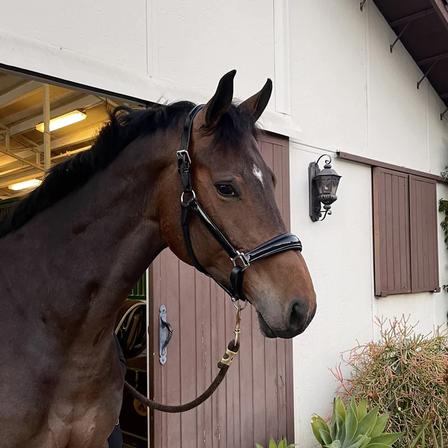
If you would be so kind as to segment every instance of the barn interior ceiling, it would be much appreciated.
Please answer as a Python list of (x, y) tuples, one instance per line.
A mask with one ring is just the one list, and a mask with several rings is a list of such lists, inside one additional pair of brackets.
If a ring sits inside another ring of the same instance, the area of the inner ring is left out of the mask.
[[(45, 174), (44, 136), (42, 125), (44, 118), (43, 104), (45, 99), (44, 82), (27, 79), (17, 75), (0, 71), (0, 200), (9, 199), (28, 193), (29, 189), (13, 189), (15, 184), (35, 179), (42, 180)], [(108, 119), (108, 110), (120, 104), (136, 106), (136, 104), (108, 98), (96, 94), (49, 84), (50, 132), (50, 150), (48, 163), (52, 166), (75, 154), (89, 149), (102, 126)], [(59, 118), (59, 129), (52, 129), (55, 125), (54, 118), (62, 116), (63, 122)]]
[(448, 0), (374, 0), (376, 5), (397, 35), (395, 42), (391, 42), (390, 49), (392, 53), (396, 43), (400, 41), (412, 56), (420, 68), (423, 74), (420, 79), (416, 80), (416, 88), (420, 88), (423, 82), (430, 82), (436, 91), (445, 103), (446, 107), (445, 111), (441, 113), (441, 120), (447, 114), (448, 110)]

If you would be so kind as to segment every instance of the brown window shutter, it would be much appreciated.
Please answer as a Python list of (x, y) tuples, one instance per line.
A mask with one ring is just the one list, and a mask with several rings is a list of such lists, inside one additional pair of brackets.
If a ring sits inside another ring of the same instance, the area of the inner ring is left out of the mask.
[(409, 183), (410, 187), (410, 241), (412, 266), (411, 270), (412, 286), (412, 292), (434, 291), (439, 288), (438, 267), (437, 221), (437, 207), (436, 184), (433, 180), (410, 175)]
[(409, 228), (409, 183), (407, 174), (381, 168), (373, 167), (373, 214), (374, 238), (375, 295), (380, 296), (411, 292), (411, 274)]

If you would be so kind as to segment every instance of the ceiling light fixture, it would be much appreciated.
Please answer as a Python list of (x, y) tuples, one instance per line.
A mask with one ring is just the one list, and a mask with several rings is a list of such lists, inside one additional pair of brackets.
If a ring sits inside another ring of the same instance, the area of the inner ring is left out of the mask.
[(34, 178), (35, 179), (31, 179), (24, 181), (12, 184), (8, 186), (9, 189), (14, 191), (18, 191), (37, 187), (42, 184), (42, 180)]
[[(61, 115), (50, 120), (49, 124), (49, 128), (50, 132), (73, 124), (81, 121), (87, 118), (87, 114), (79, 110), (74, 110), (74, 111)], [(35, 128), (40, 132), (44, 133), (44, 122), (37, 124)]]

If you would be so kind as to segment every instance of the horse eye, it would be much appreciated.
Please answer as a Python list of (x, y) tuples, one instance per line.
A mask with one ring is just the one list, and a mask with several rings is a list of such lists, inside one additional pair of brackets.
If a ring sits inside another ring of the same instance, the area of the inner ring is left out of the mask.
[(219, 194), (225, 197), (236, 197), (239, 195), (238, 194), (231, 184), (230, 186), (230, 184), (219, 183), (215, 185), (215, 186)]

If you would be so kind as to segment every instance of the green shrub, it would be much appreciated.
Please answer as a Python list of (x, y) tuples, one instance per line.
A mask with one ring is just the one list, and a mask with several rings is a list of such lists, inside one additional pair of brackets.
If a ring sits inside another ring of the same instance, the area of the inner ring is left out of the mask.
[[(288, 443), (285, 437), (278, 442), (276, 442), (272, 439), (270, 439), (269, 444), (267, 448), (293, 448), (296, 446), (293, 444), (288, 444)], [(262, 445), (257, 443), (256, 446), (256, 448), (263, 448), (263, 446)]]
[(388, 413), (390, 417), (386, 429), (392, 432), (402, 432), (403, 435), (396, 444), (396, 448), (415, 448), (422, 447), (431, 448), (448, 447), (448, 333), (438, 330), (426, 336), (415, 333), (415, 326), (410, 325), (409, 320), (404, 318), (387, 322), (379, 322), (380, 336), (378, 341), (359, 346), (352, 350), (346, 358), (346, 362), (351, 369), (351, 377), (345, 380), (339, 368), (336, 372), (336, 377), (340, 380), (346, 400), (352, 398), (356, 400), (367, 399), (369, 406), (374, 406), (384, 413)]
[(337, 397), (334, 401), (332, 420), (328, 425), (319, 415), (313, 415), (311, 424), (313, 432), (316, 438), (322, 447), (331, 448), (386, 448), (391, 447), (396, 440), (400, 437), (400, 433), (384, 433), (388, 418), (387, 414), (379, 415), (377, 407), (368, 412), (367, 405), (367, 401), (363, 400), (357, 404), (352, 400), (346, 408), (341, 398)]

